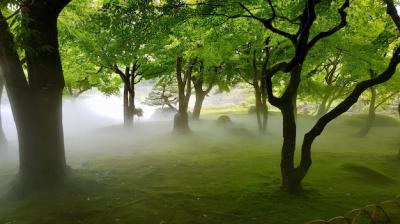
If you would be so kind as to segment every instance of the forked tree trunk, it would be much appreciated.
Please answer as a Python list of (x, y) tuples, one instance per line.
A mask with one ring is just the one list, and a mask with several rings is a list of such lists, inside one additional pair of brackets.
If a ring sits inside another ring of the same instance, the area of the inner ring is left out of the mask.
[[(142, 74), (138, 72), (140, 65), (137, 61), (133, 63), (132, 67), (127, 66), (123, 72), (118, 66), (119, 65), (114, 65), (114, 72), (119, 75), (124, 85), (123, 94), (123, 111), (124, 127), (132, 127), (134, 122), (134, 118), (136, 109), (135, 104), (135, 85), (140, 82), (142, 78)], [(139, 114), (136, 115), (140, 116)]]
[(257, 120), (258, 129), (260, 133), (266, 133), (267, 129), (268, 121), (268, 115), (267, 96), (265, 83), (265, 79), (262, 78), (266, 68), (267, 63), (265, 61), (260, 75), (257, 66), (257, 55), (255, 49), (253, 52), (253, 58), (252, 62), (253, 70), (253, 80), (252, 84), (254, 89), (255, 99), (256, 114)]
[(258, 129), (260, 133), (265, 133), (267, 132), (268, 120), (268, 114), (267, 97), (265, 93), (263, 93), (264, 88), (256, 83), (254, 86), (255, 100), (256, 113)]
[(196, 62), (195, 58), (189, 61), (183, 78), (182, 76), (183, 58), (179, 55), (176, 60), (176, 75), (178, 86), (178, 90), (179, 106), (177, 114), (174, 117), (174, 126), (173, 130), (177, 133), (181, 133), (185, 134), (190, 132), (188, 114), (188, 106), (191, 94), (191, 82), (193, 68)]

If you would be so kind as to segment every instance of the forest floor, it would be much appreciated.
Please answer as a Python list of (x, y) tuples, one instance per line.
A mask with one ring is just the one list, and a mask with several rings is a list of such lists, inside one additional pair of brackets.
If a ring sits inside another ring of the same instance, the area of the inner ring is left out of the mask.
[[(176, 136), (170, 133), (172, 122), (139, 122), (131, 131), (118, 127), (109, 127), (91, 132), (86, 135), (71, 136), (66, 139), (68, 162), (71, 167), (71, 177), (63, 187), (47, 190), (25, 199), (19, 199), (8, 193), (16, 171), (15, 163), (2, 157), (0, 169), (0, 224), (38, 224), (53, 223), (62, 224), (77, 223), (100, 224), (112, 223), (147, 224), (194, 224), (198, 223), (223, 224), (261, 223), (285, 224), (303, 223), (315, 219), (326, 219), (341, 215), (352, 209), (394, 198), (400, 194), (400, 161), (398, 157), (400, 146), (400, 123), (397, 118), (381, 117), (366, 138), (355, 137), (363, 121), (362, 117), (347, 115), (332, 123), (315, 143), (313, 149), (313, 165), (304, 182), (304, 193), (299, 196), (289, 195), (280, 191), (280, 153), (281, 135), (280, 116), (272, 113), (268, 135), (257, 134), (254, 115), (232, 115), (234, 125), (227, 127), (219, 127), (214, 123), (215, 115), (207, 115), (203, 120), (191, 123), (193, 134), (186, 136)], [(299, 117), (299, 141), (307, 128), (314, 122), (311, 118)]]

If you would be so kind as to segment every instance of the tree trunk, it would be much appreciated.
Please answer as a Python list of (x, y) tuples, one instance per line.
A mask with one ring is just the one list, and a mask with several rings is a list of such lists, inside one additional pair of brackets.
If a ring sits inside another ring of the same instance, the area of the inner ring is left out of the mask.
[(179, 133), (190, 133), (188, 114), (187, 109), (188, 111), (188, 106), (191, 94), (191, 82), (193, 68), (196, 62), (195, 59), (190, 60), (183, 78), (182, 76), (182, 68), (183, 58), (179, 55), (176, 60), (176, 76), (178, 84), (179, 100), (179, 108), (177, 113), (174, 117), (174, 132)]
[(374, 121), (376, 116), (376, 98), (377, 96), (376, 87), (372, 86), (374, 87), (370, 87), (371, 94), (371, 98), (369, 104), (368, 116), (366, 122), (364, 126), (360, 131), (358, 135), (360, 137), (366, 137), (372, 127)]
[[(6, 147), (7, 143), (7, 139), (6, 139), (2, 124), (2, 120), (1, 111), (0, 109), (0, 148)], [(3, 95), (4, 85), (4, 81), (2, 76), (0, 73), (0, 106), (2, 101), (1, 100)], [(1, 109), (1, 105), (0, 107)]]
[(294, 156), (296, 145), (296, 119), (294, 111), (295, 104), (293, 103), (294, 99), (290, 101), (286, 102), (285, 106), (281, 110), (283, 118), (283, 144), (281, 154), (281, 165), (282, 185), (282, 189), (287, 192), (297, 194), (301, 189), (301, 181), (298, 177), (295, 170), (294, 165)]
[(19, 135), (20, 141), (20, 174), (24, 185), (38, 185), (58, 182), (64, 178), (66, 173), (66, 167), (62, 118), (62, 99), (63, 89), (65, 85), (59, 50), (58, 41), (57, 18), (60, 10), (56, 10), (48, 12), (47, 8), (52, 6), (42, 2), (36, 5), (32, 4), (32, 9), (28, 11), (25, 29), (34, 32), (28, 39), (28, 46), (34, 50), (26, 50), (26, 54), (29, 82), (31, 89), (31, 103), (25, 103), (31, 107), (26, 110), (20, 124), (22, 135)]
[(196, 96), (195, 105), (194, 104), (193, 112), (192, 117), (193, 115), (193, 120), (199, 120), (202, 107), (206, 94), (197, 91), (195, 92)]
[(62, 9), (69, 1), (63, 0), (55, 2), (36, 1), (29, 5), (29, 9), (24, 12), (23, 29), (31, 33), (26, 40), (27, 49), (25, 50), (29, 83), (25, 77), (19, 57), (14, 47), (13, 38), (8, 28), (8, 24), (0, 12), (0, 63), (16, 125), (18, 134), (20, 158), (19, 177), (19, 187), (23, 190), (32, 191), (41, 189), (50, 185), (57, 184), (65, 178), (67, 169), (65, 158), (62, 119), (62, 96), (64, 85), (64, 79), (58, 47), (57, 18)]
[(327, 112), (329, 108), (328, 107), (328, 102), (330, 95), (331, 90), (329, 90), (325, 92), (321, 103), (318, 107), (318, 110), (316, 115), (315, 116), (316, 118), (320, 118), (322, 116)]
[(267, 132), (268, 122), (268, 113), (267, 96), (265, 83), (265, 79), (261, 79), (261, 102), (263, 119), (262, 126), (262, 133), (266, 133)]
[[(372, 127), (373, 123), (375, 119), (376, 115), (375, 110), (376, 112), (376, 102), (377, 94), (376, 87), (374, 86), (372, 86), (369, 88), (371, 92), (371, 97), (369, 105), (368, 116), (368, 117), (364, 126), (360, 131), (359, 134), (358, 132), (359, 137), (366, 137)], [(376, 73), (374, 71), (370, 70), (370, 75), (371, 79), (372, 79), (376, 77)]]
[(257, 81), (253, 83), (255, 98), (255, 106), (257, 121), (258, 129), (261, 134), (263, 131), (263, 111), (261, 91)]
[(204, 82), (203, 77), (203, 64), (201, 64), (200, 69), (200, 77), (192, 77), (193, 86), (195, 91), (195, 96), (196, 98), (192, 116), (193, 116), (193, 120), (199, 120), (203, 103), (205, 98), (212, 88), (212, 84), (209, 84), (208, 88), (205, 90), (203, 90), (203, 86)]
[(26, 112), (22, 112), (16, 119), (16, 124), (18, 127), (18, 132), (20, 152), (20, 170), (21, 186), (28, 189), (33, 188), (40, 187), (44, 185), (59, 183), (65, 176), (66, 172), (66, 166), (62, 122), (62, 90), (52, 89), (44, 89), (29, 93), (33, 95), (27, 96), (30, 102), (25, 102), (25, 108)]
[(123, 100), (124, 124), (125, 127), (132, 127), (133, 125), (133, 116), (130, 105), (130, 94), (127, 86), (125, 83), (124, 87)]

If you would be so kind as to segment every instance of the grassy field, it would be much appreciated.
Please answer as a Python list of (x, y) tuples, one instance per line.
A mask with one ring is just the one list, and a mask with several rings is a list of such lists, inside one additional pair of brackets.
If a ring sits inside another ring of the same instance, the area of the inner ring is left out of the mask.
[[(59, 224), (78, 223), (102, 224), (107, 223), (161, 224), (196, 223), (228, 224), (251, 223), (302, 223), (319, 218), (329, 218), (343, 214), (349, 210), (396, 197), (400, 192), (400, 161), (396, 158), (400, 147), (400, 124), (397, 118), (379, 117), (378, 122), (366, 139), (354, 137), (363, 121), (363, 116), (345, 116), (328, 127), (325, 133), (318, 139), (313, 148), (314, 163), (304, 183), (305, 193), (300, 196), (287, 195), (279, 190), (280, 180), (279, 166), (281, 137), (280, 117), (274, 113), (271, 117), (268, 135), (260, 135), (256, 132), (254, 116), (245, 115), (232, 115), (234, 125), (228, 128), (215, 126), (215, 116), (209, 115), (202, 121), (190, 123), (194, 133), (188, 136), (175, 136), (170, 133), (172, 122), (157, 122), (139, 123), (133, 130), (127, 131), (117, 127), (110, 127), (83, 135), (67, 138), (67, 149), (68, 161), (71, 166), (71, 177), (64, 187), (46, 191), (22, 200), (6, 193), (10, 188), (16, 170), (15, 163), (5, 161), (0, 169), (0, 188), (3, 196), (0, 202), (0, 223), (36, 224), (55, 223)], [(299, 137), (314, 122), (311, 118), (299, 117)]]

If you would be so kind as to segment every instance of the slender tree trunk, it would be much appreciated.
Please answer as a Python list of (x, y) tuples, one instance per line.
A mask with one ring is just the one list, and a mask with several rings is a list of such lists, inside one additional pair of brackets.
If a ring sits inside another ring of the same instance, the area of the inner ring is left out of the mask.
[(123, 105), (124, 111), (124, 126), (127, 127), (133, 127), (134, 122), (135, 102), (134, 103), (135, 97), (135, 84), (133, 78), (128, 74), (130, 70), (127, 70), (126, 77), (131, 78), (131, 82), (130, 80), (129, 83), (125, 83), (124, 86), (124, 92), (123, 96), (124, 106)]
[[(7, 139), (6, 139), (2, 124), (2, 122), (1, 109), (0, 111), (0, 149), (6, 146), (7, 144)], [(1, 108), (1, 100), (3, 95), (4, 85), (4, 81), (2, 76), (0, 73), (0, 108)]]
[[(376, 115), (375, 110), (376, 112), (376, 103), (377, 93), (375, 85), (370, 87), (371, 96), (369, 104), (368, 117), (364, 126), (360, 131), (358, 134), (361, 137), (365, 137), (369, 132), (372, 127), (373, 123), (375, 119)], [(370, 71), (370, 76), (371, 78), (375, 78), (376, 76), (375, 72), (371, 70)]]
[(267, 62), (268, 60), (264, 62), (262, 67), (261, 74), (259, 74), (259, 72), (257, 68), (256, 51), (253, 51), (253, 84), (255, 96), (256, 112), (257, 121), (258, 127), (259, 132), (265, 134), (267, 130), (268, 120), (268, 108), (267, 104), (268, 96), (266, 90), (266, 82), (264, 78), (263, 78), (266, 71)]
[(135, 110), (136, 110), (135, 103), (135, 87), (134, 78), (132, 78), (131, 85), (131, 91), (129, 93), (129, 102), (130, 114), (132, 121), (132, 126), (134, 122)]
[(257, 81), (253, 83), (255, 98), (255, 106), (257, 121), (258, 129), (261, 134), (263, 131), (263, 111), (261, 91)]
[(360, 131), (358, 135), (361, 137), (366, 137), (372, 127), (374, 121), (376, 116), (376, 100), (377, 94), (376, 89), (373, 85), (373, 87), (370, 87), (371, 94), (371, 98), (369, 104), (368, 116), (366, 122), (364, 126)]
[(206, 94), (203, 93), (198, 91), (195, 91), (196, 97), (195, 104), (193, 109), (193, 113), (192, 115), (194, 120), (199, 120), (202, 107)]
[(130, 102), (130, 92), (129, 92), (127, 84), (124, 84), (123, 102), (124, 122), (124, 126), (127, 127), (132, 127), (133, 125), (133, 115), (131, 111)]
[(262, 133), (266, 133), (267, 132), (268, 124), (268, 113), (267, 96), (265, 83), (265, 79), (261, 79), (261, 94), (262, 112), (263, 118), (262, 129)]
[(316, 115), (315, 116), (316, 118), (320, 118), (322, 116), (327, 112), (328, 108), (327, 109), (328, 105), (328, 101), (330, 96), (331, 91), (329, 90), (325, 92), (323, 96), (322, 101), (318, 107), (318, 110)]
[(212, 84), (209, 84), (208, 88), (205, 90), (203, 90), (203, 86), (204, 82), (203, 77), (203, 64), (201, 64), (200, 69), (200, 77), (192, 77), (193, 86), (195, 91), (195, 96), (196, 98), (192, 116), (193, 116), (193, 120), (199, 120), (203, 103), (205, 98), (212, 88)]

